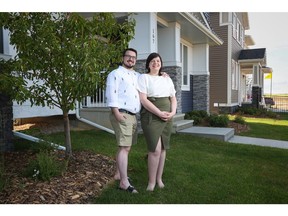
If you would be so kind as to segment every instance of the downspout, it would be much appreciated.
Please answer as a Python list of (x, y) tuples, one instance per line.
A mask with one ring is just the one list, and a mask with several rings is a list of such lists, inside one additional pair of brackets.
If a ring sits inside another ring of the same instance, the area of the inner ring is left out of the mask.
[(56, 144), (40, 139), (26, 134), (15, 131), (13, 131), (13, 134), (18, 137), (34, 142), (38, 143), (42, 142), (46, 142), (50, 143), (51, 146), (57, 148), (59, 150), (64, 150), (65, 152), (66, 148), (66, 147), (58, 145), (59, 144)]
[(76, 118), (79, 120), (92, 126), (100, 129), (110, 133), (113, 134), (114, 134), (116, 133), (112, 130), (108, 128), (104, 127), (101, 125), (95, 123), (91, 121), (81, 117), (79, 113), (79, 107), (80, 105), (78, 101), (76, 103)]

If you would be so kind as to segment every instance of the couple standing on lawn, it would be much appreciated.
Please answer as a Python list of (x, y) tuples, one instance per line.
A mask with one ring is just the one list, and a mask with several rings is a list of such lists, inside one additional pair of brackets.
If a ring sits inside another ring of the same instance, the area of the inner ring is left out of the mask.
[(131, 47), (123, 51), (122, 60), (122, 65), (110, 73), (107, 78), (106, 93), (107, 104), (111, 109), (110, 120), (114, 130), (118, 147), (118, 151), (116, 157), (116, 162), (117, 168), (114, 180), (120, 180), (119, 188), (132, 193), (139, 193), (131, 184), (127, 174), (128, 162), (128, 157), (132, 144), (136, 144), (137, 140), (137, 124), (136, 113), (140, 112), (141, 124), (147, 145), (148, 153), (148, 182), (147, 191), (153, 191), (156, 184), (162, 189), (164, 185), (162, 178), (166, 155), (166, 151), (169, 147), (170, 138), (172, 126), (172, 119), (176, 112), (177, 104), (174, 85), (171, 79), (166, 73), (161, 71), (163, 66), (162, 59), (158, 53), (151, 53), (146, 60), (146, 64), (147, 74), (141, 74), (133, 70), (137, 59), (137, 51)]

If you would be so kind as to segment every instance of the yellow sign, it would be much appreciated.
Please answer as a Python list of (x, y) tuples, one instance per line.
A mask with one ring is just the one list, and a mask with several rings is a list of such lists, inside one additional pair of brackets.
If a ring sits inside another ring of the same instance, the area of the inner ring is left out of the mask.
[(265, 79), (272, 79), (272, 73), (269, 73), (269, 74), (265, 76)]

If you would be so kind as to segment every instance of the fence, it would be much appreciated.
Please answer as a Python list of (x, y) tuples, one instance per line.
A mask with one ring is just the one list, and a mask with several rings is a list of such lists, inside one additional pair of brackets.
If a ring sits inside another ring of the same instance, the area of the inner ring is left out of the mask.
[(268, 98), (272, 98), (273, 102), (274, 100), (274, 105), (271, 105), (270, 110), (271, 110), (275, 112), (288, 112), (288, 95), (273, 95), (271, 96), (267, 96)]
[(87, 97), (83, 99), (82, 103), (82, 107), (106, 107), (105, 90), (102, 88), (98, 86), (96, 86), (96, 89), (94, 95), (90, 96)]

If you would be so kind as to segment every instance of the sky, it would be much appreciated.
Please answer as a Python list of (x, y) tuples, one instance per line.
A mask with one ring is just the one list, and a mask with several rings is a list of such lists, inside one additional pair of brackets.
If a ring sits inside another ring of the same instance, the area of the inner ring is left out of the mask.
[[(246, 31), (246, 35), (251, 35), (256, 45), (249, 47), (252, 48), (266, 48), (267, 67), (272, 68), (272, 94), (284, 93), (288, 94), (288, 31), (287, 26), (288, 16), (288, 12), (248, 12), (250, 30)], [(264, 79), (264, 94), (270, 94), (271, 88), (271, 79)]]

